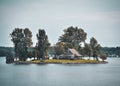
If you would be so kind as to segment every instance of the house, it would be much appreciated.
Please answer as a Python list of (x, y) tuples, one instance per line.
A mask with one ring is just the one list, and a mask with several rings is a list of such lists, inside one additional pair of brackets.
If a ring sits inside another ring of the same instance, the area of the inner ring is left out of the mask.
[(77, 50), (73, 49), (68, 49), (66, 53), (59, 56), (59, 59), (81, 59), (82, 55), (80, 54), (79, 53)]

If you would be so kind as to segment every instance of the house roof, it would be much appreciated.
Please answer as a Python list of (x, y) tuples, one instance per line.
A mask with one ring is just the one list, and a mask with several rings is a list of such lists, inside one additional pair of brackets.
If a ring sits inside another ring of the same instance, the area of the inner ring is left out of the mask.
[(80, 54), (79, 53), (77, 50), (73, 49), (69, 49), (69, 51), (73, 54), (77, 56), (83, 56)]

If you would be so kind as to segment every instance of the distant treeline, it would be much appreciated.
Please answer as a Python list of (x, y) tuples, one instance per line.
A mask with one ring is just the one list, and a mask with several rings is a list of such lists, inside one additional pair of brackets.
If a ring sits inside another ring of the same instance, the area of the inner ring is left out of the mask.
[(14, 48), (12, 47), (5, 47), (1, 46), (0, 49), (0, 57), (4, 57), (7, 56), (8, 52), (9, 52), (14, 55)]
[[(7, 53), (11, 53), (14, 57), (15, 54), (14, 47), (5, 47), (1, 46), (0, 49), (0, 57), (5, 57), (9, 54)], [(32, 51), (33, 49), (34, 48), (29, 48), (29, 51)]]
[(101, 47), (101, 52), (107, 53), (106, 54), (107, 56), (112, 57), (120, 57), (120, 47), (103, 47), (102, 49)]
[[(120, 47), (102, 47), (101, 49), (101, 53), (105, 53), (108, 57), (120, 57)], [(0, 57), (6, 57), (9, 52), (13, 55), (15, 54), (14, 49), (14, 47), (5, 47), (1, 46), (0, 49)], [(49, 54), (54, 53), (54, 50), (51, 49), (55, 49), (50, 47), (48, 50), (48, 52)], [(33, 47), (32, 47), (27, 50), (32, 51), (33, 51)]]

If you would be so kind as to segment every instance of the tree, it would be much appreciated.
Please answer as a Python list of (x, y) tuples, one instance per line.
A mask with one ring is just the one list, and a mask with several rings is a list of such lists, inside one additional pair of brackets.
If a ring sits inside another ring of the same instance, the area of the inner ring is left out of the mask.
[(34, 61), (36, 56), (37, 58), (37, 47), (34, 47), (32, 53), (32, 54), (34, 58)]
[(90, 45), (91, 44), (87, 44), (86, 42), (85, 47), (85, 54), (90, 57), (89, 58), (89, 60), (92, 54), (92, 49)]
[(18, 45), (20, 41), (20, 39), (23, 37), (21, 36), (22, 34), (21, 35), (22, 30), (18, 28), (15, 28), (11, 34), (9, 35), (12, 37), (11, 41), (13, 42), (15, 49), (15, 56), (18, 57), (19, 57)]
[(28, 51), (30, 52), (27, 52), (27, 57), (31, 59), (33, 56), (33, 55), (32, 51)]
[(80, 46), (79, 46), (78, 50), (79, 52), (83, 57), (84, 59), (85, 53), (85, 48)]
[(32, 40), (32, 32), (27, 28), (25, 28), (24, 31), (24, 41), (26, 45), (26, 47), (31, 47), (32, 43), (33, 45)]
[(15, 49), (15, 56), (19, 58), (19, 60), (25, 61), (27, 58), (27, 52), (28, 46), (29, 48), (32, 44), (32, 32), (27, 28), (23, 29), (17, 28), (16, 27), (10, 35), (12, 39), (10, 40), (13, 42)]
[(103, 61), (107, 59), (107, 55), (105, 54), (101, 54), (100, 57)]
[(90, 44), (92, 49), (92, 54), (95, 59), (96, 57), (97, 62), (98, 60), (98, 56), (100, 52), (100, 47), (101, 49), (100, 43), (99, 45), (97, 41), (93, 36), (90, 40)]
[(71, 27), (73, 26), (69, 27), (68, 28), (64, 30), (64, 34), (61, 36), (60, 36), (59, 40), (60, 42), (64, 42), (66, 44), (67, 42), (70, 46), (70, 47), (74, 48), (78, 50), (79, 46), (81, 42), (85, 42), (87, 34), (88, 33), (84, 32), (84, 30), (80, 28), (76, 27)]
[(57, 43), (56, 44), (56, 45), (54, 49), (55, 49), (55, 54), (58, 55), (64, 54), (65, 50), (64, 46), (64, 42), (59, 42)]
[(21, 51), (23, 51), (21, 54), (23, 59), (21, 60), (25, 61), (27, 59), (27, 55), (29, 52), (28, 51), (28, 47), (31, 47), (32, 43), (32, 33), (28, 28), (24, 28), (26, 29), (23, 29), (23, 32), (24, 36), (22, 41), (21, 41), (23, 45), (21, 46), (23, 47)]
[(36, 34), (38, 42), (36, 46), (37, 48), (38, 54), (37, 52), (38, 56), (37, 54), (37, 59), (41, 59), (39, 58), (43, 59), (41, 60), (45, 59), (45, 54), (47, 51), (50, 45), (49, 40), (48, 42), (48, 38), (46, 34), (45, 30), (41, 29), (39, 29), (37, 36)]

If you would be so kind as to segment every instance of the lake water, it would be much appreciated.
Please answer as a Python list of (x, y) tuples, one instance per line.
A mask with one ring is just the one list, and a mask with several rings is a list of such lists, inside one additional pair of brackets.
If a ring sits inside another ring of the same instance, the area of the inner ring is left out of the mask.
[(120, 58), (108, 58), (110, 59), (106, 60), (110, 62), (107, 64), (48, 64), (40, 65), (34, 64), (24, 65), (6, 64), (5, 62), (5, 58), (0, 58), (0, 86), (120, 86)]

